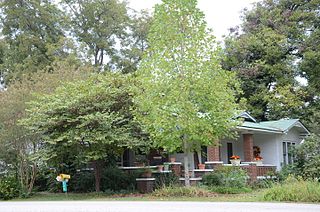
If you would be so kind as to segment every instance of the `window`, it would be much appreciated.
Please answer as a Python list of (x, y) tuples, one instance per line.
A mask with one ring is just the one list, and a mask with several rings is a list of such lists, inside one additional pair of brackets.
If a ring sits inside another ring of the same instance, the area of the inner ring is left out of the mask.
[(293, 142), (286, 141), (282, 143), (283, 155), (283, 165), (292, 164), (294, 162), (294, 158), (295, 158), (292, 152), (293, 149), (295, 145), (295, 143)]

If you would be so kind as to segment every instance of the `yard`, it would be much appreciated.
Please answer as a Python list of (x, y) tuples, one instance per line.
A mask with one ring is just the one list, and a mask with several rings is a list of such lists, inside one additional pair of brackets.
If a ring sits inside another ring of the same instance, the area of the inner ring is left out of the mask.
[(224, 194), (212, 193), (212, 197), (156, 197), (151, 194), (140, 194), (136, 193), (130, 194), (113, 194), (113, 195), (102, 193), (70, 193), (66, 194), (62, 193), (54, 193), (42, 192), (36, 193), (29, 198), (25, 199), (18, 198), (10, 201), (116, 201), (176, 201), (198, 201), (221, 202), (253, 202), (262, 201), (262, 195), (264, 190), (257, 190), (248, 193), (236, 194)]

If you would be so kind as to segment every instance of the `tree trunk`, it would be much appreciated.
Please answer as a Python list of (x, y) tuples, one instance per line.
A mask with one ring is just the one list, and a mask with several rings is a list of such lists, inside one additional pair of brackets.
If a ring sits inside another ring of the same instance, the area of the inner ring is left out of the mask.
[(186, 141), (183, 141), (184, 147), (183, 146), (184, 152), (184, 169), (185, 185), (186, 187), (190, 187), (190, 183), (189, 168), (189, 149)]
[(100, 192), (100, 188), (101, 176), (102, 162), (101, 160), (97, 160), (93, 162), (94, 169), (95, 181), (95, 188), (96, 192)]
[(201, 149), (197, 151), (197, 153), (199, 164), (202, 164), (202, 157), (201, 153), (202, 155)]
[(34, 184), (34, 183), (36, 179), (37, 170), (37, 166), (36, 163), (33, 163), (31, 173), (31, 177), (30, 182), (28, 186), (29, 186), (28, 190), (28, 194), (30, 194), (32, 191)]

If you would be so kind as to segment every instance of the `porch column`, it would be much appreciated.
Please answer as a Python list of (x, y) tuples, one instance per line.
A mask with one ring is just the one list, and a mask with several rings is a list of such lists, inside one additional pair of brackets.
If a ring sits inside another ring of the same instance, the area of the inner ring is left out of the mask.
[(210, 161), (220, 161), (220, 152), (219, 145), (215, 146), (208, 146), (207, 149), (207, 160)]
[(254, 158), (253, 157), (253, 135), (251, 134), (243, 134), (243, 141), (244, 157), (244, 161), (247, 162), (252, 162)]

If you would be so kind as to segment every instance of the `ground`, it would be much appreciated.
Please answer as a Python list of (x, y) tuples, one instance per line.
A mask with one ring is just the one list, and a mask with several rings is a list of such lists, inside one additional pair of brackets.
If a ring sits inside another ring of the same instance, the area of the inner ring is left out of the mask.
[(249, 193), (235, 194), (216, 194), (211, 197), (164, 197), (158, 198), (160, 197), (155, 197), (149, 194), (121, 194), (109, 195), (101, 193), (70, 193), (66, 194), (60, 193), (52, 193), (42, 192), (36, 193), (29, 198), (25, 199), (15, 199), (12, 201), (112, 201), (116, 200), (123, 201), (180, 201), (206, 201), (210, 202), (213, 201), (218, 202), (216, 201), (227, 202), (256, 202), (261, 201), (261, 195), (263, 191), (262, 190), (258, 190)]
[(255, 211), (264, 212), (268, 211), (277, 212), (282, 212), (286, 211), (291, 212), (305, 211), (312, 212), (320, 212), (320, 205), (312, 204), (279, 203), (246, 203), (224, 202), (182, 202), (170, 201), (172, 202), (164, 201), (146, 201), (142, 202), (136, 201), (137, 202), (127, 201), (61, 201), (51, 202), (43, 201), (41, 202), (2, 202), (0, 205), (0, 211), (12, 212), (10, 211), (19, 212), (27, 212), (25, 211), (40, 212), (83, 212), (98, 211), (105, 212), (139, 212), (143, 211), (162, 212), (166, 211), (175, 212), (192, 212), (197, 211), (206, 212), (238, 211), (236, 212), (251, 211)]

